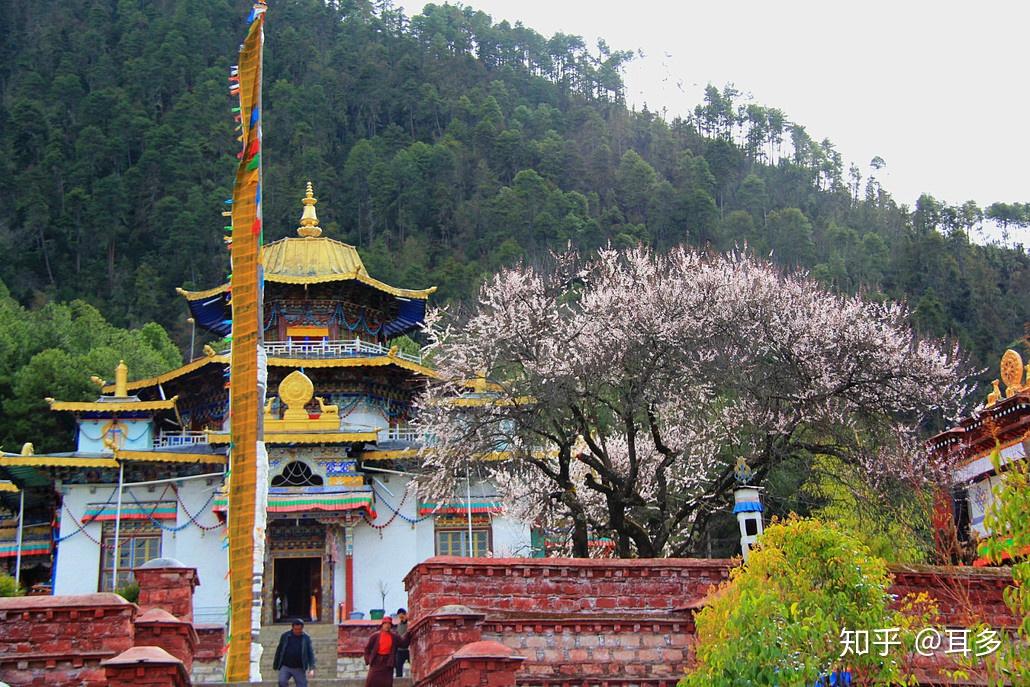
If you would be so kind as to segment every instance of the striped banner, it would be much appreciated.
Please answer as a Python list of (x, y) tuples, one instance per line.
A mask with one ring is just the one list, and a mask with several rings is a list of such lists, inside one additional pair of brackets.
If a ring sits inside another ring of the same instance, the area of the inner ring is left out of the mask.
[(418, 512), (420, 516), (433, 514), (442, 515), (454, 515), (467, 514), (470, 509), (473, 514), (498, 513), (503, 509), (500, 501), (488, 500), (474, 500), (469, 504), (463, 500), (444, 502), (423, 502), (419, 504)]
[[(123, 504), (120, 513), (120, 520), (176, 520), (177, 514), (177, 502), (142, 502), (138, 504)], [(88, 504), (83, 518), (85, 522), (94, 521), (98, 522), (118, 520), (118, 511), (116, 505), (110, 504)]]
[(265, 2), (255, 2), (249, 17), (248, 33), (240, 49), (237, 75), (242, 133), (242, 149), (233, 189), (231, 243), (232, 341), (230, 365), (230, 470), (228, 494), (229, 593), (230, 612), (225, 682), (259, 681), (261, 648), (259, 643), (265, 515), (267, 460), (262, 441), (263, 371), (259, 356), (262, 334), (262, 279), (260, 261), (262, 233), (261, 195), (262, 191), (262, 132), (261, 92), (265, 10)]
[[(27, 556), (48, 555), (52, 552), (53, 544), (51, 540), (44, 541), (23, 541), (21, 549), (22, 556)], [(16, 542), (0, 542), (0, 558), (13, 557), (17, 557), (17, 546)]]
[[(267, 513), (330, 512), (338, 512), (352, 510), (365, 510), (373, 520), (376, 516), (372, 492), (359, 491), (355, 492), (304, 494), (269, 494), (267, 504)], [(218, 512), (225, 512), (228, 501), (223, 497), (218, 497), (214, 502), (213, 511)]]

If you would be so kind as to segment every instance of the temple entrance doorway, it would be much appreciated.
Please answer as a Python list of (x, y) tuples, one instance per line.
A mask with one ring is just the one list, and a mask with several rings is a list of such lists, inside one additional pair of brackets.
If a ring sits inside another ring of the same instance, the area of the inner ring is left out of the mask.
[(321, 603), (321, 577), (322, 559), (318, 557), (307, 557), (303, 558), (278, 558), (274, 560), (274, 622), (288, 622), (293, 619), (300, 618), (309, 622), (318, 622)]
[(262, 607), (262, 624), (287, 623), (296, 617), (308, 622), (333, 622), (334, 587), (333, 582), (333, 562), (326, 535), (327, 526), (313, 518), (301, 517), (269, 517), (267, 532)]

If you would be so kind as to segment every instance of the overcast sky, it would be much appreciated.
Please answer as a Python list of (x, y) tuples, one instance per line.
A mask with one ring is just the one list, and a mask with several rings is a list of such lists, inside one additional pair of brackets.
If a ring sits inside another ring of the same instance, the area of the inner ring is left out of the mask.
[[(702, 99), (704, 85), (732, 83), (760, 104), (784, 110), (789, 119), (805, 126), (812, 139), (830, 138), (845, 157), (845, 168), (853, 161), (867, 174), (869, 161), (878, 154), (888, 165), (878, 178), (897, 201), (912, 204), (923, 191), (956, 205), (971, 198), (983, 206), (995, 201), (1030, 201), (1026, 165), (1030, 157), (1030, 80), (1026, 33), (1030, 27), (1030, 3), (1017, 1), (941, 2), (910, 0), (843, 2), (805, 0), (716, 2), (690, 2), (571, 0), (471, 0), (465, 4), (487, 12), (496, 20), (518, 21), (547, 36), (559, 31), (583, 36), (592, 47), (600, 36), (614, 49), (643, 51), (625, 72), (629, 103), (673, 116), (690, 112)], [(411, 16), (426, 3), (414, 0), (395, 0)]]

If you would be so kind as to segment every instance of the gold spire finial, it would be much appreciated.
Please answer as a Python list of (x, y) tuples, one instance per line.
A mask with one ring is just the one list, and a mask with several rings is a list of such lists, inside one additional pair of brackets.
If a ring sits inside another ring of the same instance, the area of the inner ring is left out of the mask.
[(314, 207), (317, 201), (313, 194), (313, 190), (312, 183), (308, 180), (306, 188), (306, 194), (302, 201), (304, 207), (303, 212), (298, 229), (298, 235), (302, 237), (317, 237), (321, 235), (322, 231)]
[(128, 397), (127, 383), (128, 369), (123, 359), (122, 361), (121, 359), (115, 371), (115, 397)]

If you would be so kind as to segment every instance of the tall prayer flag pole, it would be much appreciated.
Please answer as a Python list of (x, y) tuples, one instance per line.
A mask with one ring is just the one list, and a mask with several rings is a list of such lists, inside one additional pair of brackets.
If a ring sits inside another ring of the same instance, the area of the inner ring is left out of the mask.
[(225, 677), (227, 682), (259, 681), (261, 648), (259, 643), (267, 490), (267, 457), (262, 439), (262, 414), (266, 374), (263, 344), (263, 277), (261, 263), (262, 226), (261, 201), (262, 185), (261, 152), (261, 91), (265, 10), (265, 2), (255, 2), (249, 17), (249, 30), (240, 51), (238, 69), (233, 79), (238, 79), (243, 146), (234, 184), (232, 203), (231, 276), (232, 333), (230, 380), (230, 425), (228, 518), (230, 612)]

